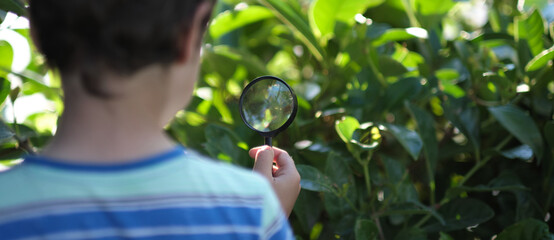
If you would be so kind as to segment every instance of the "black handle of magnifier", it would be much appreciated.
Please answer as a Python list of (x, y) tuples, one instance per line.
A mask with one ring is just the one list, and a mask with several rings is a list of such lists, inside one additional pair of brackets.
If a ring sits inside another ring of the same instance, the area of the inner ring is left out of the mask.
[(264, 144), (271, 147), (272, 145), (272, 137), (264, 137)]

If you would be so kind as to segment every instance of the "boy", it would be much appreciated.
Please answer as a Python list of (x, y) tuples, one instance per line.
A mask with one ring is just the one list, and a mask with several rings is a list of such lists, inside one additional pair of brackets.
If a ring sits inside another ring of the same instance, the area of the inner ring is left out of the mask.
[[(199, 68), (201, 39), (214, 2), (202, 0), (29, 0), (31, 30), (37, 46), (45, 56), (49, 65), (60, 70), (64, 90), (65, 106), (56, 135), (38, 156), (27, 157), (22, 165), (0, 175), (0, 239), (117, 239), (126, 238), (149, 239), (292, 239), (292, 233), (285, 216), (290, 213), (299, 192), (299, 176), (292, 160), (285, 151), (265, 146), (252, 149), (249, 154), (255, 159), (254, 170), (257, 174), (204, 159), (175, 145), (163, 132), (162, 128), (178, 110), (186, 106), (191, 96)], [(272, 172), (272, 161), (278, 162), (279, 170)]]

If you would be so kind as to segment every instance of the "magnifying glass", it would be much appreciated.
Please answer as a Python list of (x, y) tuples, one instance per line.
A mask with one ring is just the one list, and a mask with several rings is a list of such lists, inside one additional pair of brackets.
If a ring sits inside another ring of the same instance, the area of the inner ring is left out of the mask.
[(285, 130), (294, 120), (298, 107), (296, 95), (290, 86), (282, 79), (272, 76), (263, 76), (255, 79), (246, 86), (241, 95), (239, 105), (241, 117), (244, 123), (251, 129), (257, 132), (264, 137), (264, 141), (265, 145), (272, 146), (272, 139), (279, 133)]

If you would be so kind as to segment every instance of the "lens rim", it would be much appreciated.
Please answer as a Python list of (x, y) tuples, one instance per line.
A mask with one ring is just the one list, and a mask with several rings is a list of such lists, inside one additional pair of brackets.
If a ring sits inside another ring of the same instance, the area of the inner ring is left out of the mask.
[[(262, 76), (255, 79), (250, 82), (243, 90), (240, 97), (239, 104), (239, 111), (243, 122), (251, 129), (257, 132), (264, 137), (275, 137), (279, 133), (283, 131), (290, 126), (295, 118), (298, 108), (298, 104), (296, 95), (294, 91), (285, 81), (280, 78), (273, 76)], [(247, 91), (255, 84), (260, 81), (265, 80), (275, 80), (280, 82), (284, 84), (288, 89), (292, 95), (293, 101), (293, 106), (292, 113), (284, 124), (278, 128), (274, 130), (266, 132), (262, 131), (256, 129), (252, 126), (246, 121), (246, 117), (244, 116), (243, 105), (244, 96)]]

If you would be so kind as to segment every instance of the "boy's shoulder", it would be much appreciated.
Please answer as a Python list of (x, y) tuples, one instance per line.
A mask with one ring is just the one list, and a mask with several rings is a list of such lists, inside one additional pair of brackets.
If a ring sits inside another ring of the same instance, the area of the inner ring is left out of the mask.
[(177, 155), (158, 163), (131, 169), (111, 171), (96, 171), (64, 169), (63, 167), (46, 165), (30, 161), (25, 161), (20, 165), (0, 173), (0, 192), (9, 193), (0, 204), (0, 208), (15, 204), (19, 205), (26, 202), (47, 201), (59, 199), (99, 197), (99, 196), (90, 196), (91, 192), (102, 197), (117, 198), (128, 196), (134, 196), (158, 194), (166, 195), (185, 194), (252, 196), (267, 196), (271, 190), (269, 182), (259, 174), (250, 170), (203, 156), (187, 148), (184, 154)]
[(199, 174), (202, 179), (208, 178), (217, 179), (218, 182), (222, 184), (228, 184), (239, 183), (245, 187), (265, 187), (269, 186), (267, 181), (264, 177), (250, 169), (248, 169), (225, 162), (219, 161), (202, 155), (193, 151), (187, 151), (186, 158), (184, 162), (189, 161), (195, 166), (191, 168)]

